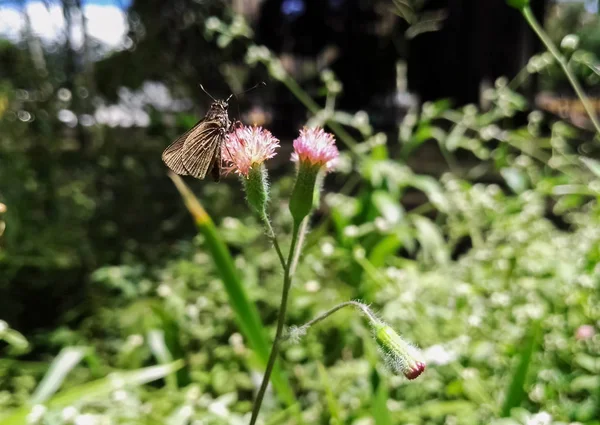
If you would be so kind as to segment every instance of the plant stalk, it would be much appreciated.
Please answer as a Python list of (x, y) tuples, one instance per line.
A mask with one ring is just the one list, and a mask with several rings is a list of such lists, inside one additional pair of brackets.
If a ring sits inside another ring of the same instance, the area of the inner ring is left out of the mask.
[(261, 218), (265, 225), (267, 232), (267, 236), (271, 241), (276, 251), (281, 264), (284, 270), (286, 269), (286, 262), (279, 244), (275, 233), (270, 221), (268, 217), (265, 212)]
[(291, 263), (292, 263), (301, 227), (299, 223), (295, 222), (292, 234), (292, 240), (289, 250), (288, 259), (284, 267), (284, 278), (281, 301), (278, 315), (276, 332), (263, 379), (254, 403), (251, 416), (250, 425), (255, 425), (264, 397), (275, 362), (277, 358), (282, 337), (286, 314), (290, 288), (292, 282)]
[(593, 108), (582, 87), (571, 71), (565, 58), (559, 51), (552, 41), (544, 31), (536, 19), (530, 7), (526, 6), (522, 10), (523, 15), (530, 26), (540, 39), (548, 50), (555, 58), (562, 68), (587, 113), (595, 128), (597, 137), (600, 136), (600, 123)]

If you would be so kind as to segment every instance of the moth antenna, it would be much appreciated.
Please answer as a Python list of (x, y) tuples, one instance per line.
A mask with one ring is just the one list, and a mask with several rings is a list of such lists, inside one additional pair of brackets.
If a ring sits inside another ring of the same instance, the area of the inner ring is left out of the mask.
[(237, 100), (237, 96), (248, 92), (253, 90), (260, 86), (266, 86), (266, 83), (263, 81), (256, 84), (250, 88), (246, 90), (239, 93), (233, 93), (227, 98), (226, 102), (228, 102), (231, 98), (232, 97), (236, 97)]
[[(234, 97), (237, 99), (237, 96), (246, 93), (255, 89), (260, 86), (266, 86), (266, 83), (263, 81), (256, 84), (250, 88), (246, 90), (236, 94), (237, 93), (231, 93), (227, 99), (226, 98), (226, 103), (228, 103), (231, 98)], [(238, 117), (239, 119), (240, 115), (239, 101), (237, 106), (238, 110)]]
[(207, 94), (215, 103), (216, 101), (216, 99), (204, 88), (202, 84), (199, 84), (199, 86), (205, 94)]

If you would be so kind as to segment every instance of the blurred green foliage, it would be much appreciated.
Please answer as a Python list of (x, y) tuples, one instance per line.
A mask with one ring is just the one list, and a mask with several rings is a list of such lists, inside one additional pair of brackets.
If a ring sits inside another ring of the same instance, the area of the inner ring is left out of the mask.
[[(293, 411), (299, 406), (305, 423), (354, 424), (568, 424), (599, 424), (600, 324), (600, 170), (597, 141), (585, 132), (534, 110), (504, 77), (483, 95), (488, 107), (452, 109), (447, 101), (424, 104), (420, 110), (409, 110), (393, 132), (380, 132), (366, 113), (347, 114), (334, 108), (340, 88), (331, 72), (321, 75), (327, 106), (311, 112), (309, 122), (349, 132), (336, 135), (349, 143), (336, 173), (327, 177), (318, 211), (313, 219), (291, 296), (288, 325), (299, 325), (340, 302), (358, 298), (372, 306), (384, 320), (423, 349), (429, 367), (419, 379), (410, 382), (384, 368), (366, 324), (349, 310), (337, 313), (298, 342), (283, 345), (282, 361), (300, 405), (282, 409), (271, 392), (264, 407), (265, 424), (298, 423)], [(159, 111), (152, 111), (150, 128), (70, 127), (53, 118), (82, 92), (60, 92), (60, 77), (41, 78), (16, 71), (32, 68), (27, 52), (3, 43), (1, 56), (15, 59), (13, 71), (4, 68), (0, 87), (0, 202), (7, 206), (1, 217), (7, 226), (0, 240), (0, 310), (9, 323), (0, 322), (0, 403), (0, 424), (246, 424), (261, 367), (239, 327), (233, 307), (204, 234), (197, 234), (159, 159), (161, 150), (179, 129), (166, 127)], [(239, 185), (231, 179), (224, 184), (193, 184), (231, 255), (243, 288), (270, 333), (276, 317), (281, 286), (280, 264), (261, 227), (245, 207)], [(292, 223), (286, 207), (292, 185), (293, 167), (284, 159), (273, 177), (271, 215), (285, 245)], [(245, 60), (288, 86), (303, 104), (319, 107), (286, 73), (277, 57), (260, 46), (252, 46)], [(427, 176), (411, 167), (422, 153), (440, 152), (439, 170)], [(230, 28), (218, 19), (213, 28), (218, 38)]]

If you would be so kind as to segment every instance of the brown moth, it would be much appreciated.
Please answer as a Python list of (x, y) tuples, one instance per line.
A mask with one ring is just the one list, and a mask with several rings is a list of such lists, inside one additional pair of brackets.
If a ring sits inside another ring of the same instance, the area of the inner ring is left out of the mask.
[(201, 120), (188, 131), (179, 137), (166, 148), (162, 155), (163, 162), (175, 173), (181, 175), (190, 175), (199, 179), (204, 179), (208, 173), (211, 173), (215, 181), (219, 181), (221, 172), (221, 152), (227, 136), (234, 128), (234, 124), (230, 120), (228, 114), (228, 104), (232, 95), (225, 100), (214, 100), (205, 117)]

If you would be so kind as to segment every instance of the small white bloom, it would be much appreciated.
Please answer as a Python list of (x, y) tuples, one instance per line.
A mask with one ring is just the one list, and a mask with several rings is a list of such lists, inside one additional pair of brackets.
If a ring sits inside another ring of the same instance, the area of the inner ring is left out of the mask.
[(311, 280), (305, 283), (305, 288), (307, 292), (309, 292), (313, 293), (319, 291), (320, 287), (320, 285), (318, 281), (314, 280)]
[(74, 423), (76, 425), (97, 425), (99, 422), (99, 417), (98, 415), (88, 414), (84, 414), (76, 417)]
[(359, 231), (358, 227), (354, 225), (348, 225), (344, 230), (344, 235), (348, 237), (355, 237), (358, 235)]
[(197, 319), (200, 311), (199, 310), (198, 306), (194, 304), (190, 304), (185, 307), (186, 316), (187, 315), (190, 319), (195, 320)]
[(39, 422), (43, 417), (48, 409), (43, 405), (38, 405), (40, 404), (33, 406), (30, 412), (27, 416), (26, 420), (28, 424), (34, 424), (39, 423)]
[(381, 232), (385, 232), (389, 230), (390, 230), (391, 226), (389, 222), (385, 219), (382, 217), (376, 217), (374, 221), (375, 227)]
[(67, 407), (66, 407), (62, 410), (61, 415), (63, 421), (69, 423), (73, 421), (78, 414), (78, 410), (74, 407), (73, 406), (69, 406)]
[(323, 255), (327, 257), (331, 256), (334, 252), (334, 247), (331, 243), (327, 242), (326, 242), (321, 245), (321, 251)]
[(533, 415), (527, 420), (526, 425), (551, 425), (552, 421), (552, 416), (548, 413), (544, 411), (539, 412)]
[(568, 34), (562, 39), (561, 43), (561, 47), (566, 50), (576, 50), (579, 44), (579, 38), (577, 35), (573, 34)]
[(128, 397), (128, 393), (124, 390), (121, 389), (121, 390), (114, 391), (112, 395), (112, 399), (117, 402), (121, 402), (125, 401)]
[(480, 316), (476, 315), (470, 315), (467, 320), (468, 324), (473, 327), (478, 327), (480, 326), (482, 322), (482, 318)]
[(445, 365), (455, 361), (457, 357), (456, 353), (452, 352), (448, 350), (440, 344), (435, 345), (431, 346), (423, 351), (423, 355), (428, 363), (439, 365)]
[(172, 290), (169, 286), (165, 284), (161, 284), (157, 289), (157, 294), (161, 297), (165, 298), (171, 295), (172, 294)]
[(188, 405), (186, 405), (182, 407), (179, 412), (181, 417), (184, 418), (189, 418), (191, 417), (193, 413), (193, 409), (192, 406)]
[(131, 334), (133, 335), (129, 335), (127, 339), (126, 344), (131, 347), (134, 348), (141, 346), (144, 342), (144, 338), (142, 335), (136, 334)]

